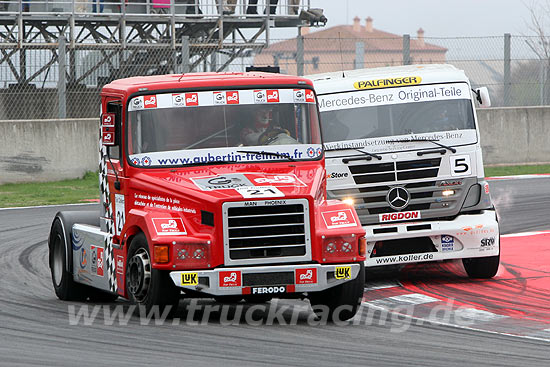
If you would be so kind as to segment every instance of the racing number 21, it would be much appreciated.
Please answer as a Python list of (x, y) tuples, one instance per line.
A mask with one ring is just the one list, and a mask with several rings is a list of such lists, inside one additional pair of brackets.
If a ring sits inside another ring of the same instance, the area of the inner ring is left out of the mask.
[(463, 176), (470, 175), (471, 171), (470, 156), (468, 155), (462, 155), (458, 156), (450, 156), (451, 164), (451, 172), (452, 176)]
[(244, 198), (270, 197), (281, 197), (285, 195), (279, 190), (275, 187), (267, 186), (257, 186), (255, 187), (243, 187), (236, 189)]

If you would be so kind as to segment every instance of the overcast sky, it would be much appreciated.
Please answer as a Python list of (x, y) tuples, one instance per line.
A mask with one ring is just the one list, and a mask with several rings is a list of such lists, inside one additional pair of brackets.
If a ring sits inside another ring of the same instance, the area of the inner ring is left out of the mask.
[(359, 16), (363, 25), (365, 18), (369, 16), (373, 18), (375, 28), (400, 35), (407, 33), (414, 35), (421, 26), (424, 30), (426, 37), (495, 36), (500, 36), (505, 33), (510, 33), (514, 35), (531, 35), (527, 24), (530, 19), (529, 6), (543, 3), (547, 0), (311, 0), (311, 7), (323, 8), (328, 19), (327, 27), (343, 24), (351, 24), (354, 17)]

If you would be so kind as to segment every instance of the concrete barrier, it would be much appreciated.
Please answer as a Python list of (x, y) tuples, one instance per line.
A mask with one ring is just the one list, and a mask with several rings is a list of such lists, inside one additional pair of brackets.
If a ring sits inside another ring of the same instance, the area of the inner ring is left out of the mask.
[(477, 112), (483, 152), (484, 164), (488, 165), (509, 164), (537, 164), (550, 162), (550, 107), (511, 107), (509, 108), (498, 108), (478, 109)]
[(20, 120), (0, 121), (0, 134), (1, 138), (0, 151), (0, 184), (5, 183), (36, 181), (50, 181), (82, 177), (86, 171), (98, 171), (99, 119), (65, 119), (63, 120)]
[[(98, 167), (98, 119), (67, 119), (65, 120), (28, 120), (0, 121), (0, 135), (2, 139), (0, 146), (0, 184), (5, 183), (37, 181), (49, 181), (81, 177), (87, 171), (96, 171)], [(519, 108), (500, 108), (478, 109), (478, 115), (485, 165), (503, 164), (537, 164), (550, 162), (550, 107), (523, 107)]]

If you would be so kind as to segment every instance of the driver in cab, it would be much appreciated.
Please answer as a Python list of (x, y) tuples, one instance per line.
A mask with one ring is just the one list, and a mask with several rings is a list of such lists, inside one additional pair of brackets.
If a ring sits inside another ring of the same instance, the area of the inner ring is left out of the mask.
[(292, 140), (293, 143), (297, 142), (290, 137), (289, 131), (281, 127), (273, 122), (273, 117), (274, 111), (270, 108), (255, 106), (252, 120), (246, 123), (245, 127), (241, 130), (240, 137), (243, 145), (250, 146), (276, 144), (290, 144), (286, 140)]

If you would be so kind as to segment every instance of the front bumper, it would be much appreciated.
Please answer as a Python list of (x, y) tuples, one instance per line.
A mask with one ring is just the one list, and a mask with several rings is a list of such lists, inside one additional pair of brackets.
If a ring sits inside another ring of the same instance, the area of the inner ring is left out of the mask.
[[(495, 210), (485, 210), (480, 214), (468, 214), (460, 215), (451, 221), (430, 221), (397, 223), (377, 225), (365, 226), (367, 242), (367, 259), (364, 265), (368, 267), (455, 259), (494, 256), (499, 254), (499, 228)], [(438, 252), (419, 253), (378, 257), (371, 257), (376, 242), (400, 239), (408, 239), (413, 240), (420, 237), (429, 237), (432, 241)]]
[(347, 264), (323, 265), (318, 264), (296, 265), (284, 265), (220, 268), (212, 270), (196, 271), (174, 271), (170, 273), (171, 278), (176, 286), (214, 296), (267, 294), (278, 296), (290, 293), (317, 292), (345, 283), (356, 278), (360, 270), (360, 264)]

